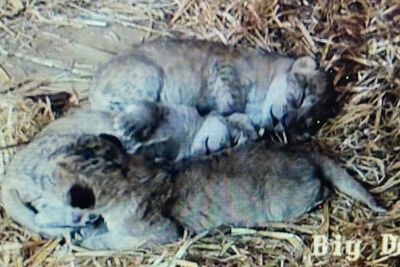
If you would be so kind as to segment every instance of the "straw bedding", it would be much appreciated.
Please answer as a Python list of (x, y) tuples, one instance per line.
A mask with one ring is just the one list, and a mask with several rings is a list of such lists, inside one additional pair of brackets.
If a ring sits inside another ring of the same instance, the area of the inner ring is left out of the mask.
[[(51, 103), (51, 98), (26, 99), (26, 96), (63, 92), (71, 93), (68, 105), (75, 105), (86, 100), (90, 77), (99, 65), (118, 52), (128, 49), (132, 44), (160, 36), (214, 40), (228, 45), (253, 46), (292, 56), (315, 54), (324, 68), (334, 70), (334, 81), (341, 109), (338, 115), (327, 122), (314, 138), (326, 153), (336, 158), (355, 177), (366, 184), (376, 196), (390, 211), (384, 215), (374, 215), (365, 207), (338, 193), (318, 210), (301, 218), (296, 223), (274, 223), (263, 229), (237, 229), (223, 228), (195, 237), (186, 235), (178, 242), (151, 250), (129, 251), (125, 253), (89, 251), (73, 246), (61, 239), (44, 240), (13, 223), (0, 206), (0, 266), (136, 266), (143, 265), (166, 266), (374, 266), (398, 266), (400, 262), (399, 254), (381, 255), (381, 233), (399, 234), (400, 212), (400, 99), (400, 6), (397, 1), (351, 0), (267, 1), (258, 0), (236, 1), (212, 0), (96, 1), (82, 0), (67, 1), (63, 0), (5, 0), (0, 2), (0, 147), (0, 171), (3, 171), (15, 151), (31, 139), (38, 131), (55, 118), (59, 106)], [(340, 235), (346, 240), (361, 240), (361, 258), (351, 262), (346, 256), (314, 256), (312, 243), (314, 234)]]

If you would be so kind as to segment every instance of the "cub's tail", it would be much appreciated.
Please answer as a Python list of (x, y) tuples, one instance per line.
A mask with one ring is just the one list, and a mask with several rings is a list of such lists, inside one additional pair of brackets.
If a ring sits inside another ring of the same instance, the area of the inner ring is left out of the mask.
[(365, 204), (371, 209), (376, 212), (386, 212), (387, 210), (376, 203), (376, 202), (372, 195), (359, 183), (352, 177), (342, 168), (336, 164), (333, 160), (325, 156), (319, 155), (315, 155), (314, 159), (318, 162), (325, 180), (340, 190), (340, 191)]

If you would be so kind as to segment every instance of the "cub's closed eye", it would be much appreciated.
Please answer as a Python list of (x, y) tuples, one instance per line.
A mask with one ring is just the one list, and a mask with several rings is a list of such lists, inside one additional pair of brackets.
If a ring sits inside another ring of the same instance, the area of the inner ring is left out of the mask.
[(102, 134), (99, 135), (99, 137), (111, 143), (121, 149), (125, 148), (123, 146), (123, 145), (120, 140), (116, 137), (112, 135), (102, 133)]
[(33, 203), (27, 202), (23, 204), (35, 214), (39, 213), (38, 212), (38, 210), (31, 204)]

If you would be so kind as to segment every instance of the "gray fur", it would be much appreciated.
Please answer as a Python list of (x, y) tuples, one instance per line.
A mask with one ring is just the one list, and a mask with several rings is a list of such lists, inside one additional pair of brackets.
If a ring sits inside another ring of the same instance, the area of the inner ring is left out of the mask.
[[(44, 158), (47, 168), (24, 168), (33, 148), (37, 151), (39, 143), (44, 144), (44, 137), (17, 154), (17, 159), (26, 161), (13, 161), (8, 170), (2, 188), (2, 200), (8, 214), (17, 222), (33, 231), (48, 237), (70, 234), (80, 237), (74, 241), (81, 246), (93, 249), (109, 249), (122, 250), (171, 242), (179, 237), (179, 224), (196, 232), (224, 225), (243, 226), (251, 227), (261, 226), (270, 221), (283, 221), (294, 220), (326, 199), (327, 191), (324, 181), (329, 181), (335, 186), (369, 206), (374, 211), (384, 211), (364, 188), (331, 160), (307, 149), (295, 147), (279, 147), (263, 144), (252, 144), (201, 159), (185, 161), (166, 166), (151, 163), (142, 155), (127, 155), (120, 146), (101, 136), (84, 134), (72, 137)], [(73, 194), (72, 188), (86, 189), (85, 194)], [(84, 195), (86, 200), (80, 200)]]
[[(200, 41), (166, 40), (158, 40), (135, 46), (130, 53), (119, 55), (100, 68), (93, 79), (89, 97), (92, 108), (103, 110), (122, 111), (136, 101), (145, 101), (179, 104), (196, 107), (200, 113), (215, 111), (221, 115), (227, 116), (233, 113), (245, 113), (255, 127), (283, 129), (289, 128), (298, 121), (304, 119), (305, 124), (311, 121), (306, 119), (314, 116), (312, 109), (324, 109), (322, 103), (329, 93), (326, 74), (318, 68), (314, 59), (310, 57), (302, 57), (295, 59), (274, 54), (269, 54), (251, 49), (227, 47), (216, 43)], [(290, 120), (285, 119), (289, 113)]]

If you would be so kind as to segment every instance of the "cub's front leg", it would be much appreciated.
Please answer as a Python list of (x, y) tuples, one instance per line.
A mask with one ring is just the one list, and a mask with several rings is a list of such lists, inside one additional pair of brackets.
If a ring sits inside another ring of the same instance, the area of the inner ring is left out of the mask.
[(37, 209), (37, 213), (34, 219), (35, 223), (44, 229), (49, 229), (49, 231), (59, 228), (70, 229), (69, 233), (75, 230), (74, 229), (88, 225), (93, 224), (98, 221), (100, 217), (98, 214), (91, 212), (87, 209), (83, 209), (77, 208), (71, 206), (60, 202), (55, 199), (45, 199), (41, 198), (41, 199), (31, 202), (31, 205)]
[[(117, 251), (135, 249), (141, 247), (149, 247), (176, 241), (179, 237), (178, 232), (174, 229), (166, 229), (165, 231), (161, 231), (147, 232), (147, 230), (143, 229), (143, 235), (134, 235), (117, 231), (108, 231), (104, 233), (93, 234), (89, 237), (79, 240), (76, 244), (82, 247), (87, 248), (93, 250), (119, 250)], [(132, 225), (122, 226), (120, 227), (136, 227), (135, 222), (132, 222)]]
[(152, 216), (144, 215), (141, 210), (135, 210), (132, 206), (133, 204), (126, 203), (118, 207), (113, 207), (113, 211), (104, 215), (104, 221), (99, 225), (92, 227), (88, 227), (82, 228), (81, 232), (82, 238), (76, 243), (83, 247), (95, 250), (102, 250), (106, 249), (117, 250), (123, 250), (134, 249), (140, 247), (148, 247), (176, 241), (179, 237), (180, 227), (169, 219), (162, 216), (159, 210), (150, 210), (149, 213), (153, 213)]
[(243, 112), (245, 108), (246, 102), (246, 98), (248, 89), (246, 85), (242, 83), (240, 78), (240, 74), (235, 67), (231, 64), (223, 62), (215, 62), (211, 67), (211, 72), (208, 81), (208, 87), (209, 101), (207, 101), (211, 103), (211, 110), (214, 110), (223, 115), (229, 115), (236, 112)]
[(256, 127), (252, 123), (250, 119), (247, 114), (239, 113), (234, 113), (227, 117), (226, 116), (227, 125), (228, 125), (231, 138), (233, 146), (245, 144), (249, 142), (256, 141), (259, 137)]
[(117, 250), (126, 250), (140, 247), (146, 243), (145, 239), (140, 237), (130, 236), (125, 234), (121, 234), (117, 233), (117, 234), (110, 232), (105, 232), (107, 233), (97, 234), (93, 235), (78, 242), (76, 244), (82, 247), (87, 248), (93, 250), (110, 250), (108, 249)]
[(162, 107), (158, 106), (155, 102), (141, 101), (130, 105), (123, 111), (117, 114), (114, 119), (114, 128), (116, 131), (117, 135), (122, 141), (128, 153), (134, 153), (136, 149), (138, 143), (145, 141), (149, 138), (158, 126), (163, 119), (163, 112)]
[(65, 225), (49, 225), (43, 222), (42, 218), (48, 218), (48, 220), (51, 220), (59, 215), (63, 211), (57, 210), (53, 210), (45, 215), (41, 211), (37, 210), (32, 201), (25, 199), (21, 195), (17, 190), (9, 187), (8, 185), (2, 187), (2, 200), (7, 210), (7, 214), (15, 221), (20, 224), (32, 231), (44, 237), (49, 238), (58, 237), (68, 235), (71, 233), (71, 228), (67, 227)]

